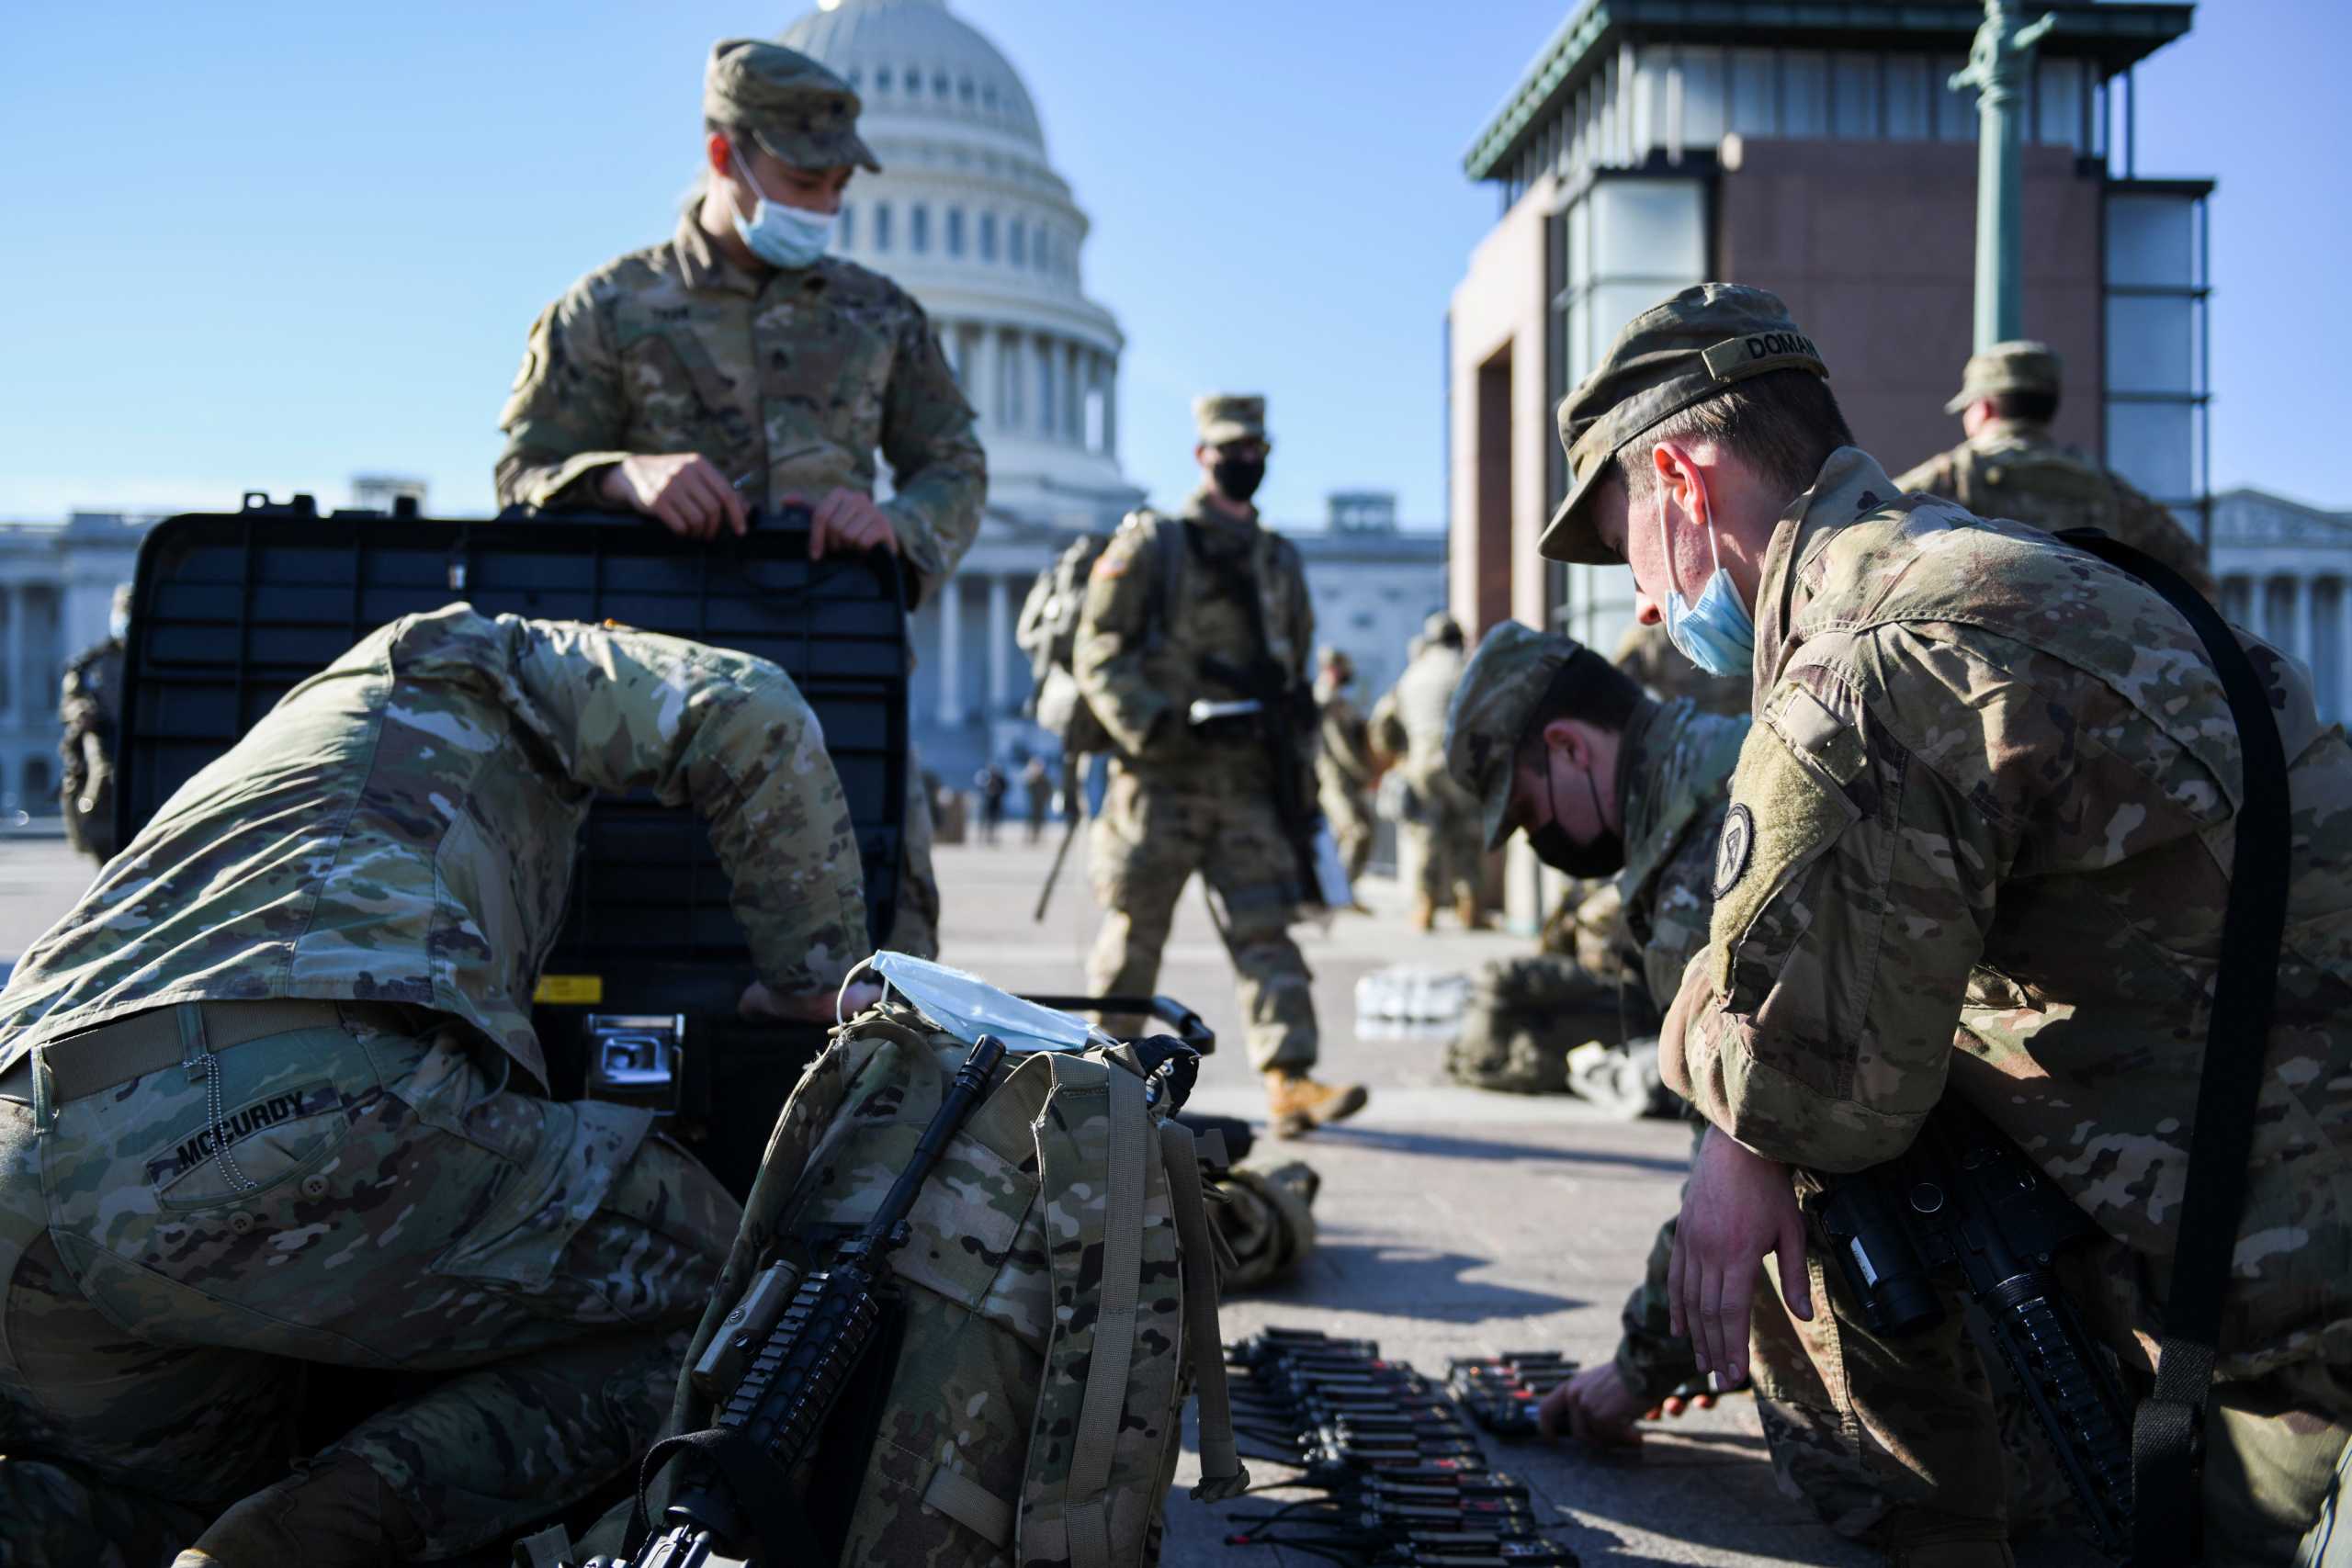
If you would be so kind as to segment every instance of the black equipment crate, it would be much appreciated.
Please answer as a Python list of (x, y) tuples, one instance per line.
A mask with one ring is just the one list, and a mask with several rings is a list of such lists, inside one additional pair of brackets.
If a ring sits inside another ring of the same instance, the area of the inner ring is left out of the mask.
[[(512, 515), (494, 520), (429, 519), (409, 512), (320, 514), (307, 496), (282, 506), (249, 493), (240, 513), (174, 516), (153, 528), (141, 548), (127, 649), (116, 807), (125, 844), (178, 787), (243, 735), (289, 689), (388, 621), (466, 600), (482, 613), (620, 624), (754, 654), (785, 669), (817, 714), (848, 799), (863, 864), (872, 940), (881, 946), (895, 909), (908, 779), (906, 592), (893, 558), (880, 552), (810, 562), (805, 510), (712, 544), (682, 539), (639, 517)], [(535, 1014), (558, 1097), (582, 1093), (588, 1014), (684, 1015), (686, 1025), (676, 1128), (739, 1195), (748, 1187), (778, 1107), (824, 1036), (813, 1026), (750, 1024), (733, 1017), (736, 996), (752, 975), (749, 949), (729, 908), (728, 883), (697, 816), (643, 796), (598, 798), (581, 836), (571, 902)]]

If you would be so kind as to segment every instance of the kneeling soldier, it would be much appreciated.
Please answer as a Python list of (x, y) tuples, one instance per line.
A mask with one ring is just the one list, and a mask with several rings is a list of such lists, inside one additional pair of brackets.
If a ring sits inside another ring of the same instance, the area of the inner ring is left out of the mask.
[[(72, 912), (25, 955), (0, 1005), (0, 1562), (162, 1562), (268, 1568), (440, 1559), (510, 1535), (627, 1467), (661, 1422), (681, 1353), (737, 1229), (738, 1205), (641, 1108), (551, 1101), (529, 1010), (538, 968), (566, 908), (575, 836), (594, 792), (648, 789), (706, 818), (758, 967), (747, 1011), (829, 1017), (832, 990), (867, 945), (852, 819), (814, 716), (786, 675), (763, 660), (650, 634), (480, 615), (458, 604), (384, 626), (303, 684), (168, 801)], [(305, 1361), (438, 1375), (287, 1473)]]

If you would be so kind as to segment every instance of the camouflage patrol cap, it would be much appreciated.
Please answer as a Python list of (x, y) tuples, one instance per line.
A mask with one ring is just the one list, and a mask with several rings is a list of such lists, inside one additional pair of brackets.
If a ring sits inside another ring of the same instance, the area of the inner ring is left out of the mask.
[(1562, 635), (1539, 632), (1517, 621), (1504, 621), (1487, 632), (1462, 673), (1449, 709), (1444, 739), (1445, 764), (1453, 781), (1478, 800), (1486, 847), (1498, 849), (1512, 829), (1508, 818), (1516, 750), (1531, 718), (1562, 667), (1583, 649), (1582, 645)]
[(1538, 539), (1539, 554), (1554, 560), (1613, 565), (1620, 559), (1598, 537), (1588, 502), (1611, 457), (1645, 430), (1750, 377), (1781, 369), (1802, 369), (1827, 378), (1828, 370), (1815, 344), (1798, 330), (1781, 299), (1760, 288), (1711, 282), (1687, 288), (1629, 321), (1598, 367), (1559, 405), (1556, 422), (1571, 475), (1568, 493)]
[(855, 130), (862, 102), (843, 79), (816, 60), (779, 44), (754, 39), (733, 39), (716, 43), (707, 67), (703, 115), (711, 123), (741, 130), (768, 152), (799, 169), (821, 169), (856, 165), (879, 174), (882, 165)]
[(1265, 399), (1262, 395), (1209, 394), (1195, 398), (1193, 406), (1200, 444), (1212, 447), (1243, 440), (1255, 440), (1271, 445), (1265, 430)]
[(1966, 364), (1962, 389), (1945, 406), (1945, 412), (1957, 414), (1980, 399), (2009, 392), (2038, 393), (2056, 398), (2062, 390), (2063, 360), (2045, 342), (2015, 340), (1996, 344), (1972, 355)]

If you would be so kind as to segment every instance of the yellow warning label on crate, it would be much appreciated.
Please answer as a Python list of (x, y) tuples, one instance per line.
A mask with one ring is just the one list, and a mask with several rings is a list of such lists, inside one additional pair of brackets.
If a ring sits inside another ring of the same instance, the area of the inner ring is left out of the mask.
[(591, 1005), (602, 1003), (603, 985), (601, 975), (564, 975), (546, 974), (538, 980), (533, 998), (536, 1003), (557, 1005)]

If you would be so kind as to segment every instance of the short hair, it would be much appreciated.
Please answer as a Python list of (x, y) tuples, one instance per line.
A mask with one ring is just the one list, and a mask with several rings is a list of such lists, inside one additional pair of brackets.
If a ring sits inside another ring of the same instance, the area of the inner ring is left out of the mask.
[(1646, 697), (1643, 688), (1633, 677), (1589, 649), (1580, 648), (1556, 669), (1550, 682), (1532, 708), (1517, 742), (1521, 748), (1537, 739), (1545, 727), (1559, 719), (1579, 720), (1609, 732), (1623, 732)]
[(1723, 392), (1669, 416), (1621, 446), (1613, 460), (1632, 504), (1639, 504), (1654, 493), (1657, 479), (1649, 456), (1661, 441), (1700, 438), (1717, 441), (1792, 496), (1812, 487), (1832, 451), (1853, 443), (1851, 431), (1825, 378), (1809, 371), (1792, 368), (1769, 372), (1737, 383)]
[(2056, 392), (2014, 390), (1988, 394), (1984, 400), (1990, 403), (1996, 418), (2010, 421), (2046, 423), (2053, 419), (2059, 405), (2059, 398)]

